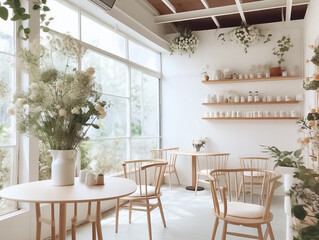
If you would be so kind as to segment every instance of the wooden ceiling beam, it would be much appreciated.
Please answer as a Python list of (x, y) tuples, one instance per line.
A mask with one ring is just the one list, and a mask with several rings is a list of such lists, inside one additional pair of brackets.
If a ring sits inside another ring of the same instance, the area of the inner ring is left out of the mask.
[[(218, 29), (219, 27), (220, 29), (220, 24), (216, 17), (214, 16), (211, 17)], [(209, 6), (206, 0), (201, 0), (202, 3), (206, 9), (209, 9)]]
[[(219, 16), (235, 14), (239, 13), (238, 9), (236, 5), (230, 5), (226, 6), (206, 9), (190, 11), (173, 14), (160, 15), (154, 17), (155, 23), (160, 24), (174, 22), (184, 21), (196, 19), (206, 18), (214, 16)], [(261, 1), (245, 3), (241, 4), (243, 12), (249, 12), (263, 10), (278, 8), (286, 7), (286, 0), (270, 0), (266, 1)], [(307, 4), (311, 1), (309, 0), (294, 0), (292, 6)]]
[(241, 17), (242, 21), (246, 26), (247, 24), (247, 23), (244, 13), (242, 6), (241, 0), (235, 0), (238, 11)]
[(291, 16), (292, 10), (293, 0), (287, 0), (286, 5), (286, 21), (290, 22), (289, 21), (291, 20)]
[(174, 13), (176, 13), (176, 9), (175, 8), (169, 0), (162, 0), (163, 3)]

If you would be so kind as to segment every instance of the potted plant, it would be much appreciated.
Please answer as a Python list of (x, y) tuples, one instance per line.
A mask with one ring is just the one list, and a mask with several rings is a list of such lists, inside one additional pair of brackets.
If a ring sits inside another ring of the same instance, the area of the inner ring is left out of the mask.
[(270, 73), (270, 76), (280, 76), (282, 75), (282, 71), (281, 67), (283, 62), (285, 61), (284, 56), (294, 45), (291, 42), (291, 41), (290, 37), (285, 36), (281, 36), (283, 37), (277, 41), (277, 46), (272, 49), (273, 52), (271, 53), (275, 56), (278, 57), (278, 67), (271, 68), (269, 69)]
[(305, 81), (303, 83), (303, 88), (306, 90), (317, 90), (319, 87), (319, 45), (315, 47), (314, 45), (310, 45), (309, 47), (314, 50), (314, 54), (311, 59), (312, 60), (306, 60), (306, 63), (312, 62), (316, 67), (316, 71), (313, 75), (312, 77), (306, 77)]
[(262, 146), (265, 150), (261, 152), (269, 154), (274, 161), (275, 165), (274, 164), (274, 169), (278, 168), (277, 169), (277, 171), (283, 174), (284, 174), (284, 188), (285, 192), (288, 192), (291, 186), (292, 182), (292, 174), (296, 171), (299, 166), (302, 166), (303, 162), (302, 149), (299, 149), (295, 151), (280, 151), (277, 147), (273, 146), (270, 146), (272, 147), (262, 145)]
[(204, 77), (206, 82), (207, 81), (209, 80), (208, 70), (209, 66), (207, 63), (206, 65), (202, 67), (202, 73), (201, 73)]
[[(103, 119), (106, 115), (105, 109), (110, 105), (101, 100), (101, 93), (98, 91), (99, 87), (94, 80), (94, 68), (88, 68), (85, 72), (71, 67), (71, 62), (80, 60), (87, 50), (76, 40), (66, 34), (61, 37), (54, 37), (52, 36), (47, 39), (49, 47), (40, 46), (29, 49), (31, 50), (22, 49), (17, 55), (18, 66), (25, 71), (31, 76), (33, 81), (30, 86), (26, 91), (17, 91), (14, 97), (13, 105), (8, 108), (9, 115), (15, 114), (17, 118), (17, 128), (21, 133), (25, 133), (37, 137), (50, 151), (53, 158), (52, 165), (52, 181), (53, 185), (70, 185), (74, 184), (74, 170), (75, 150), (82, 141), (86, 139), (86, 134), (90, 127), (99, 128), (95, 123), (95, 119)], [(53, 64), (55, 59), (51, 59), (54, 54), (58, 54), (63, 57), (66, 62), (64, 70), (57, 69)]]

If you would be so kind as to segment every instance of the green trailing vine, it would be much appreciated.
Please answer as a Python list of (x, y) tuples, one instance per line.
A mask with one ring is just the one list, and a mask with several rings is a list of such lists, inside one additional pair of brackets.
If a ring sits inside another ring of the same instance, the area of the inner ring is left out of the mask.
[[(5, 21), (7, 21), (9, 16), (9, 11), (12, 11), (12, 16), (11, 21), (20, 21), (22, 22), (30, 19), (30, 14), (26, 12), (26, 9), (21, 5), (21, 1), (19, 0), (8, 0), (1, 4), (0, 2), (0, 18)], [(38, 0), (33, 2), (33, 10), (37, 10), (42, 12), (40, 15), (41, 22), (41, 26), (40, 27), (44, 32), (48, 32), (49, 30), (48, 26), (53, 19), (52, 17), (48, 18), (46, 14), (50, 9), (47, 5), (47, 0)], [(25, 40), (29, 39), (30, 33), (31, 31), (29, 27), (24, 27), (22, 23), (21, 22), (17, 30), (17, 36), (24, 40)]]
[(272, 49), (273, 51), (272, 53), (273, 55), (278, 57), (278, 61), (279, 67), (285, 61), (284, 56), (290, 49), (291, 48), (294, 46), (291, 42), (291, 38), (286, 36), (282, 36), (282, 38), (277, 41), (277, 47), (275, 47)]

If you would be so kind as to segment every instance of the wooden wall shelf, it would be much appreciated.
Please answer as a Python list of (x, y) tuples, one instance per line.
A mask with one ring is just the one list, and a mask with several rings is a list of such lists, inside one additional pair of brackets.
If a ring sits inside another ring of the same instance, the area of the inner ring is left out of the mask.
[(278, 102), (276, 101), (272, 101), (270, 102), (236, 102), (220, 103), (202, 103), (202, 105), (254, 105), (271, 104), (297, 104), (300, 102), (298, 101), (282, 101)]
[(285, 76), (287, 77), (278, 76), (278, 77), (260, 78), (239, 79), (230, 79), (218, 80), (214, 80), (202, 81), (202, 83), (207, 84), (213, 84), (228, 83), (232, 83), (249, 82), (255, 82), (272, 81), (290, 80), (298, 80), (301, 78), (298, 76)]
[(298, 120), (301, 118), (297, 117), (289, 117), (277, 118), (273, 117), (265, 118), (266, 117), (260, 118), (247, 118), (243, 117), (237, 118), (214, 118), (208, 117), (204, 117), (201, 119), (208, 120)]

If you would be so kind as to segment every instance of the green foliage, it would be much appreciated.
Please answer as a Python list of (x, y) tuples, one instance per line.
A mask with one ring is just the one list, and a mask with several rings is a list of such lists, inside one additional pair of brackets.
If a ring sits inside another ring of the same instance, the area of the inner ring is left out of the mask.
[(91, 160), (90, 161), (89, 154), (90, 146), (91, 145), (84, 143), (80, 145), (81, 157), (81, 169), (90, 169), (89, 165)]
[(319, 113), (315, 112), (313, 113), (308, 113), (307, 118), (308, 121), (314, 121), (319, 120)]
[(306, 90), (317, 90), (319, 87), (319, 81), (315, 80), (314, 80), (307, 82), (303, 82), (303, 88)]
[(136, 122), (131, 122), (131, 135), (134, 136), (141, 136), (142, 134), (142, 127), (141, 120), (137, 119), (139, 120), (136, 120)]
[(319, 66), (319, 44), (318, 46), (314, 48), (314, 55), (311, 60), (311, 61), (314, 65)]
[(8, 150), (4, 149), (0, 149), (0, 190), (8, 185), (10, 178), (10, 172), (9, 155)]
[[(3, 7), (0, 2), (0, 18), (4, 20), (4, 21), (8, 20), (9, 12), (9, 10), (11, 10), (13, 14), (12, 13), (13, 17), (9, 20), (14, 21), (20, 21), (22, 22), (27, 20), (31, 17), (29, 13), (27, 13), (25, 8), (21, 6), (21, 1), (19, 0), (7, 0), (3, 3)], [(35, 10), (42, 11), (45, 13), (40, 15), (42, 15), (41, 20), (41, 28), (44, 32), (45, 31), (50, 22), (53, 18), (46, 19), (46, 15), (45, 12), (51, 11), (50, 10), (50, 8), (46, 5), (47, 1), (45, 0), (39, 0), (33, 2), (33, 6), (32, 9)], [(25, 40), (29, 39), (30, 31), (30, 29), (24, 27), (21, 22), (20, 24), (17, 31), (17, 36), (24, 40)], [(42, 25), (44, 24), (45, 26)]]
[(299, 149), (295, 151), (280, 151), (277, 147), (273, 146), (270, 147), (268, 146), (261, 145), (264, 149), (263, 153), (267, 153), (268, 154), (273, 158), (275, 163), (274, 168), (279, 167), (277, 166), (286, 167), (293, 167), (297, 168), (303, 164), (303, 156), (301, 156), (303, 150)]
[(49, 151), (49, 150), (44, 144), (40, 142), (39, 147), (39, 180), (42, 180), (51, 179), (51, 171), (52, 157)]
[(279, 67), (285, 61), (284, 56), (290, 49), (291, 48), (294, 46), (291, 42), (291, 41), (290, 37), (282, 36), (282, 38), (281, 39), (277, 41), (277, 47), (275, 47), (271, 50), (273, 50), (272, 54), (278, 57), (279, 60), (278, 61)]
[(303, 166), (300, 166), (294, 175), (294, 178), (300, 180), (295, 182), (292, 186), (290, 190), (290, 194), (292, 201), (292, 208), (291, 210), (292, 216), (296, 217), (300, 222), (294, 226), (294, 228), (298, 235), (293, 240), (319, 240), (319, 180), (319, 174), (312, 169), (309, 169)]

